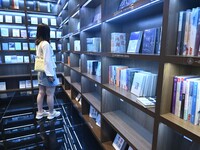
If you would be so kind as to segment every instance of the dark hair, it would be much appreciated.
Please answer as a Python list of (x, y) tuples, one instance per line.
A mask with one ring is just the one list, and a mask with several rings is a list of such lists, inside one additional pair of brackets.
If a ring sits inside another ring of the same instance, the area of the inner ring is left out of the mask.
[(37, 32), (35, 44), (38, 45), (39, 45), (40, 42), (45, 40), (45, 41), (49, 42), (50, 40), (50, 29), (48, 25), (44, 24), (39, 24), (37, 27)]

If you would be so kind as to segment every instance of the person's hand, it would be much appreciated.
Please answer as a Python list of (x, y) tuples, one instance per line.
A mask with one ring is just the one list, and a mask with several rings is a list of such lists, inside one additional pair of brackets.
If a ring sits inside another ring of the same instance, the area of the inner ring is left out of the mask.
[(54, 82), (56, 80), (51, 76), (47, 76), (48, 81), (50, 82)]

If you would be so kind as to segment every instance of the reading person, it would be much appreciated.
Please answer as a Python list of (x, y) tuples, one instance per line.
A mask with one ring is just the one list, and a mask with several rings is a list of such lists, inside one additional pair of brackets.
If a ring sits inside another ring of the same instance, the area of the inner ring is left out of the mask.
[[(56, 70), (56, 65), (54, 60), (53, 57), (53, 51), (50, 45), (50, 27), (45, 24), (39, 24), (37, 28), (37, 32), (35, 44), (36, 46), (36, 56), (40, 58), (43, 58), (44, 62), (44, 72), (38, 72), (38, 78), (39, 92), (37, 96), (37, 106), (38, 110), (36, 114), (36, 119), (40, 119), (47, 116), (47, 119), (52, 119), (56, 117), (60, 116), (61, 113), (60, 112), (55, 110), (54, 107), (54, 95), (56, 86), (59, 84), (58, 77), (57, 79), (55, 68)], [(47, 95), (47, 103), (49, 110), (47, 111), (43, 109), (43, 102), (45, 94)]]

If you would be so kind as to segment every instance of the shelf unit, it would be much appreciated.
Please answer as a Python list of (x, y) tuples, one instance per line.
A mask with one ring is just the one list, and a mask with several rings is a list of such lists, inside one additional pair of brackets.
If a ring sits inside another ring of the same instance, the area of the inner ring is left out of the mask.
[[(187, 74), (195, 74), (199, 75), (199, 57), (194, 57), (176, 56), (177, 27), (178, 23), (178, 15), (180, 11), (199, 7), (199, 1), (188, 2), (187, 0), (180, 1), (146, 0), (139, 0), (135, 3), (121, 10), (118, 10), (120, 0), (113, 1), (101, 0), (81, 0), (77, 1), (69, 0), (62, 0), (58, 3), (59, 13), (58, 19), (61, 21), (60, 27), (63, 32), (62, 42), (63, 46), (62, 52), (64, 56), (63, 63), (64, 84), (63, 86), (73, 102), (79, 92), (82, 98), (82, 105), (75, 104), (97, 138), (105, 150), (115, 149), (111, 146), (117, 132), (124, 138), (128, 145), (136, 149), (149, 149), (156, 150), (179, 149), (183, 150), (192, 149), (199, 149), (200, 145), (199, 126), (196, 126), (177, 117), (171, 113), (173, 80), (173, 76)], [(129, 67), (141, 68), (144, 70), (149, 71), (158, 75), (156, 95), (157, 99), (155, 108), (145, 108), (137, 102), (137, 98), (134, 94), (119, 87), (109, 84), (109, 65), (125, 65)], [(139, 31), (152, 28), (157, 28), (162, 26), (162, 33), (160, 53), (151, 55), (139, 53), (135, 54), (123, 53), (111, 53), (111, 33), (116, 32), (121, 32), (126, 33), (126, 49), (127, 47), (131, 31)], [(92, 75), (87, 72), (87, 60), (97, 60), (101, 62), (101, 76)], [(93, 38), (96, 37), (101, 37), (101, 51), (87, 51), (87, 38)], [(89, 107), (92, 106), (101, 114), (101, 127), (96, 126), (94, 119), (89, 118)], [(80, 51), (75, 50), (74, 40), (80, 40)], [(80, 22), (80, 31), (77, 27)], [(175, 137), (178, 141), (176, 143)]]

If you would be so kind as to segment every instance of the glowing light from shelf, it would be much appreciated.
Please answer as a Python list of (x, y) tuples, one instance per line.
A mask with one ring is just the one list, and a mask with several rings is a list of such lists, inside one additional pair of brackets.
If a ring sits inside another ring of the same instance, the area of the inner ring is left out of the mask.
[(43, 15), (36, 14), (38, 15), (34, 14), (28, 14), (28, 16), (33, 17), (38, 17), (36, 18), (40, 17), (51, 18), (56, 18), (56, 16)]
[(59, 4), (61, 0), (58, 0), (57, 4)]
[(74, 13), (71, 17), (73, 18), (74, 17), (79, 13), (79, 9), (78, 11)]
[(24, 16), (26, 15), (23, 13), (13, 12), (15, 13), (11, 12), (0, 11), (0, 14), (6, 15), (10, 15), (17, 16), (15, 15)]
[(62, 11), (61, 11), (58, 16), (59, 17), (62, 15)]
[(157, 0), (153, 1), (147, 4), (141, 6), (137, 8), (131, 10), (120, 15), (118, 15), (110, 19), (106, 20), (106, 22), (109, 22), (116, 19), (131, 13), (146, 7), (156, 3), (160, 1), (161, 0)]
[[(28, 29), (33, 30), (37, 30), (37, 26), (30, 26), (32, 27), (28, 27)], [(58, 29), (52, 28), (50, 28), (50, 30), (55, 31)]]
[(14, 28), (21, 29), (25, 29), (25, 26), (19, 26), (10, 24), (12, 25), (5, 24), (7, 25), (5, 25), (1, 24), (0, 27), (7, 28)]
[(92, 0), (88, 0), (83, 6), (84, 7), (88, 5)]
[(100, 23), (98, 24), (96, 24), (83, 30), (81, 31), (86, 31), (90, 29), (94, 28), (102, 24)]
[(185, 136), (183, 136), (184, 138), (191, 142), (193, 141), (193, 140)]
[(68, 6), (69, 2), (67, 2), (63, 8), (63, 10)]

